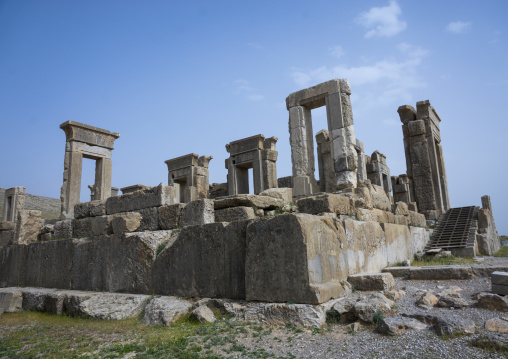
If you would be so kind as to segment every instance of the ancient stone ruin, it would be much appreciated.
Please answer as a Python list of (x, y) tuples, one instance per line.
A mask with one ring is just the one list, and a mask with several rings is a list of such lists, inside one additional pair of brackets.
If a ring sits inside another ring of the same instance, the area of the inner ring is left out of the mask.
[[(449, 250), (459, 255), (491, 254), (498, 249), (499, 243), (489, 196), (482, 197), (482, 207), (450, 208), (439, 126), (440, 118), (428, 101), (417, 102), (417, 111), (410, 106), (399, 107), (408, 172), (391, 178), (386, 156), (376, 150), (369, 156), (365, 154), (364, 144), (355, 137), (349, 82), (345, 79), (336, 79), (290, 94), (287, 98), (293, 176), (277, 179), (277, 137), (266, 138), (261, 134), (227, 143), (223, 157), (228, 171), (227, 183), (209, 184), (209, 162), (213, 158), (192, 153), (165, 161), (168, 169), (168, 185), (148, 186), (138, 184), (122, 188), (122, 195), (116, 195), (111, 186), (113, 144), (120, 134), (70, 121), (60, 125), (67, 135), (61, 202), (61, 220), (51, 223), (41, 220), (40, 215), (22, 209), (21, 189), (9, 189), (3, 219), (0, 225), (0, 286), (32, 286), (81, 290), (170, 295), (198, 298), (226, 298), (266, 302), (325, 303), (350, 291), (347, 280), (358, 274), (375, 272), (410, 259), (420, 251)], [(90, 202), (79, 202), (82, 157), (96, 160), (96, 175)], [(311, 110), (326, 105), (328, 128), (313, 133)], [(316, 139), (319, 179), (315, 178), (314, 135)], [(254, 188), (249, 188), (249, 168), (252, 172)]]

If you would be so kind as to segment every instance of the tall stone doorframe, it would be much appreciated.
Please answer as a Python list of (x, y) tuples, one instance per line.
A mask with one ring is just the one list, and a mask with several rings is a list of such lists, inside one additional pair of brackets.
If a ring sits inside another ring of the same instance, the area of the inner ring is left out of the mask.
[(357, 175), (358, 157), (356, 148), (356, 141), (353, 124), (353, 116), (350, 98), (351, 89), (347, 79), (334, 79), (303, 90), (292, 93), (286, 99), (286, 103), (289, 114), (289, 126), (293, 176), (293, 193), (294, 197), (309, 195), (320, 191), (315, 178), (314, 149), (311, 110), (319, 107), (326, 106), (329, 138), (321, 143), (323, 151), (325, 148), (324, 142), (330, 142), (330, 154), (333, 165), (333, 191), (357, 186)]
[(249, 194), (249, 185), (248, 170), (252, 168), (253, 176), (254, 194), (258, 194), (263, 191), (270, 188), (277, 188), (276, 162), (278, 155), (276, 148), (277, 137), (266, 138), (266, 140), (264, 135), (260, 134), (251, 137), (231, 142), (226, 145), (226, 149), (230, 156), (225, 162), (225, 166), (228, 171), (228, 195)]
[(175, 187), (176, 191), (175, 196), (178, 203), (187, 203), (194, 200), (208, 198), (209, 188), (209, 163), (213, 156), (198, 156), (195, 152), (187, 155), (165, 161), (168, 168), (168, 185)]
[(417, 110), (408, 105), (398, 107), (398, 111), (402, 124), (407, 171), (407, 175), (412, 185), (408, 186), (415, 192), (411, 196), (416, 200), (419, 211), (429, 219), (437, 220), (440, 214), (450, 209), (449, 194), (447, 186), (447, 180), (440, 134), (439, 124), (441, 120), (439, 116), (428, 100), (417, 102)]
[(17, 222), (17, 215), (18, 211), (23, 210), (25, 202), (25, 187), (13, 187), (5, 190), (5, 196), (3, 214), (3, 221), (13, 222)]
[(61, 190), (61, 219), (69, 219), (74, 218), (74, 206), (80, 202), (80, 198), (82, 167), (82, 159), (85, 158), (95, 160), (96, 164), (94, 190), (94, 198), (98, 200), (103, 200), (111, 197), (112, 163), (112, 153), (114, 142), (121, 135), (109, 131), (77, 122), (72, 121), (68, 121), (61, 124), (60, 127), (66, 134), (66, 147), (64, 163), (63, 184)]

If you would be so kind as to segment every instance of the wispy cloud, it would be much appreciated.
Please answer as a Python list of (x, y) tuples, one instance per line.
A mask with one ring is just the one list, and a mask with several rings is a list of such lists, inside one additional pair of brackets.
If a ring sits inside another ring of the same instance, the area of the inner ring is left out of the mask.
[(450, 23), (446, 26), (446, 31), (447, 31), (454, 34), (464, 34), (470, 32), (470, 31), (472, 27), (472, 23), (470, 22), (455, 21)]
[(362, 85), (369, 85), (369, 89), (365, 91), (361, 91), (364, 98), (368, 91), (369, 99), (362, 102), (365, 106), (371, 106), (390, 105), (397, 101), (407, 101), (411, 100), (410, 90), (416, 88), (424, 86), (425, 84), (418, 74), (418, 70), (424, 58), (428, 53), (428, 51), (420, 47), (404, 43), (400, 43), (397, 47), (400, 59), (392, 58), (376, 61), (371, 64), (359, 66), (350, 66), (346, 64), (341, 64), (332, 67), (322, 66), (312, 69), (294, 69), (291, 73), (293, 80), (299, 87), (303, 88), (335, 78), (347, 78), (353, 87), (353, 92)]
[(396, 1), (392, 0), (386, 7), (373, 7), (368, 11), (359, 15), (356, 19), (356, 22), (364, 27), (368, 30), (365, 34), (365, 38), (369, 38), (377, 36), (384, 37), (391, 37), (401, 32), (407, 27), (407, 23), (398, 19), (402, 12)]
[(236, 87), (234, 93), (238, 95), (238, 94), (242, 94), (248, 99), (252, 101), (259, 101), (263, 100), (266, 96), (256, 93), (255, 89), (251, 86), (249, 81), (242, 79), (240, 79), (235, 81)]
[(340, 58), (345, 55), (345, 51), (343, 49), (340, 45), (337, 45), (330, 47), (329, 50), (332, 55), (337, 58)]

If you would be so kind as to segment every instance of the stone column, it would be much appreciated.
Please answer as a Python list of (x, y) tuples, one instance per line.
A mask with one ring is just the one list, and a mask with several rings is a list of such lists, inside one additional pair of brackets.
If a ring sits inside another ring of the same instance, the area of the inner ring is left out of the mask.
[(24, 210), (25, 198), (25, 187), (18, 186), (20, 187), (14, 187), (7, 189), (4, 194), (4, 200), (3, 221), (13, 222), (16, 223), (18, 219), (18, 211)]
[(273, 188), (277, 188), (277, 176), (276, 163), (278, 156), (278, 152), (274, 149), (276, 149), (276, 143), (278, 139), (277, 137), (271, 137), (264, 140), (264, 148), (261, 152), (262, 166), (262, 173), (263, 191), (267, 189)]
[(362, 142), (357, 139), (356, 140), (356, 148), (358, 160), (357, 179), (359, 181), (364, 181), (368, 179), (367, 172), (366, 164), (366, 160), (364, 150), (364, 146)]
[[(70, 144), (68, 141), (67, 146), (69, 148), (66, 152), (64, 162), (63, 184), (61, 188), (61, 194), (60, 198), (62, 203), (61, 206), (61, 214), (60, 219), (72, 219), (74, 216), (74, 206), (80, 202), (81, 179), (82, 173), (82, 159), (83, 157), (81, 153), (72, 151), (70, 150)], [(97, 193), (97, 188), (95, 188), (95, 193)]]
[(331, 143), (329, 139), (329, 132), (326, 130), (320, 130), (316, 135), (318, 161), (319, 175), (319, 188), (321, 192), (333, 192), (334, 186), (335, 170), (334, 172), (333, 162), (331, 154)]
[(318, 192), (318, 188), (316, 180), (314, 176), (315, 167), (314, 162), (314, 150), (311, 111), (305, 107), (301, 106), (294, 106), (289, 109), (289, 125), (292, 165), (293, 179), (293, 196), (297, 197), (307, 195)]

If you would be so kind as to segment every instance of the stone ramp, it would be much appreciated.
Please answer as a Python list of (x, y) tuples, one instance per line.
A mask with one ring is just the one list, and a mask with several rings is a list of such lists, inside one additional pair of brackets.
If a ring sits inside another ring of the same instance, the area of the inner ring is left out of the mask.
[(429, 242), (425, 248), (424, 252), (434, 249), (451, 250), (458, 253), (461, 249), (471, 249), (464, 252), (472, 252), (469, 254), (474, 255), (474, 243), (477, 226), (477, 219), (479, 207), (472, 206), (466, 207), (453, 208), (449, 210), (441, 216), (435, 231)]

